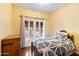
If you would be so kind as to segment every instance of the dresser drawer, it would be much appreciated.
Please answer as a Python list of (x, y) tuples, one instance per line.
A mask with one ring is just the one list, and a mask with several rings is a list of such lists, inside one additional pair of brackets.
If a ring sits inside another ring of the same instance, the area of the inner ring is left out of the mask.
[(11, 38), (6, 39), (8, 38), (3, 39), (2, 42), (2, 55), (5, 56), (15, 56), (20, 55), (20, 38), (18, 37), (19, 38), (13, 37), (9, 37)]

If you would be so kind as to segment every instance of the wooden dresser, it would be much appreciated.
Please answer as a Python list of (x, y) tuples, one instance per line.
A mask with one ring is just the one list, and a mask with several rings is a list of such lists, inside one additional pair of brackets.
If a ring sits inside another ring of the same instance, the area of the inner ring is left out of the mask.
[(12, 35), (5, 37), (2, 41), (2, 56), (19, 56), (20, 54), (20, 36)]

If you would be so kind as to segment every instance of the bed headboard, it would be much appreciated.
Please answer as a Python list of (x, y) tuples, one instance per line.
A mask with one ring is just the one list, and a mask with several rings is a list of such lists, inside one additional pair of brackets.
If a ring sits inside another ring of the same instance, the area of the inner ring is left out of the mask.
[(68, 38), (72, 40), (73, 43), (74, 41), (74, 35), (73, 35), (69, 33), (65, 30), (60, 30), (60, 32), (68, 33)]
[(72, 40), (73, 43), (74, 41), (74, 35), (68, 34), (68, 38)]

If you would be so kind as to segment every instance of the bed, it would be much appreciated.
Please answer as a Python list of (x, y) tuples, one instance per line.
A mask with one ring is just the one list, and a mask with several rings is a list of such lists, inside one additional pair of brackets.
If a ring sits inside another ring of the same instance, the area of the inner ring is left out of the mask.
[(58, 32), (53, 35), (49, 37), (44, 38), (46, 39), (40, 38), (33, 38), (37, 40), (33, 41), (32, 41), (31, 45), (32, 49), (31, 48), (32, 52), (32, 55), (35, 56), (68, 56), (74, 53), (75, 49), (74, 40), (73, 42), (74, 36), (73, 35), (69, 35), (68, 33), (61, 31), (62, 32)]

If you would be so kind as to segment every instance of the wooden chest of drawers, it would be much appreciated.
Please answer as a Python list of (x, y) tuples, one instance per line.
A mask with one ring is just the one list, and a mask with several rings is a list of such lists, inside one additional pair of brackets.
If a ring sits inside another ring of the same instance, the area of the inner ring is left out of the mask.
[(2, 42), (2, 56), (19, 56), (20, 54), (20, 37), (18, 36), (12, 35), (10, 36), (9, 36), (3, 39)]

